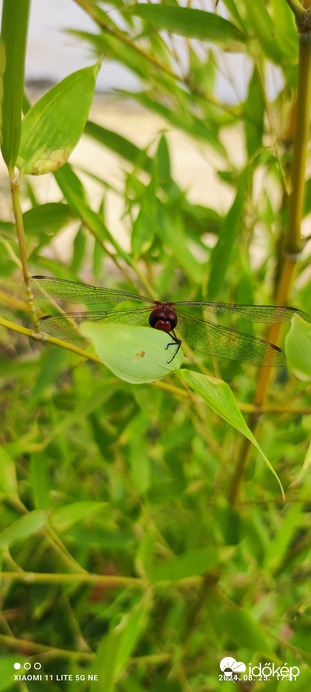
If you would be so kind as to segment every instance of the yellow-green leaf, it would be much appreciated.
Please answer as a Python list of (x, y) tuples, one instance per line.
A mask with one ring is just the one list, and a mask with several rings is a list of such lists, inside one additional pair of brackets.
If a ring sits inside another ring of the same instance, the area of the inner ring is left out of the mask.
[(292, 320), (291, 327), (286, 338), (285, 345), (285, 349), (289, 367), (293, 370), (297, 377), (302, 380), (309, 380), (311, 376), (311, 325), (303, 320), (297, 313)]
[[(168, 363), (177, 349), (177, 345), (173, 341), (169, 334), (147, 327), (138, 327), (121, 324), (86, 323), (81, 326), (80, 331), (92, 341), (99, 356), (103, 362), (117, 377), (128, 382), (136, 384), (151, 382), (162, 378), (180, 367), (184, 354), (180, 348), (172, 362)], [(172, 344), (167, 350), (167, 344)]]
[(68, 76), (44, 95), (30, 110), (23, 121), (20, 151), (17, 164), (23, 173), (38, 175), (54, 171), (63, 165), (78, 142), (83, 132), (93, 98), (97, 76), (102, 62), (98, 61), (95, 65), (80, 70)]

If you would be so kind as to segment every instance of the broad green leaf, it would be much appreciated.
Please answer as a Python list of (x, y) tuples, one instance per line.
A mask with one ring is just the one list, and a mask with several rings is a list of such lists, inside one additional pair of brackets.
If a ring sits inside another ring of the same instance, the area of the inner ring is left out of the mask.
[(210, 262), (211, 267), (208, 285), (208, 292), (209, 300), (214, 301), (223, 284), (226, 273), (229, 266), (232, 250), (239, 232), (241, 228), (243, 207), (248, 183), (248, 170), (246, 169), (242, 174), (239, 181), (236, 197), (231, 207), (225, 217), (219, 231), (218, 241), (212, 251)]
[(0, 547), (9, 547), (18, 541), (22, 540), (42, 529), (47, 522), (47, 513), (39, 510), (34, 510), (25, 515), (13, 522), (10, 526), (0, 533)]
[(159, 28), (190, 38), (194, 38), (205, 41), (210, 41), (231, 49), (238, 46), (240, 50), (244, 48), (244, 35), (234, 24), (216, 14), (191, 8), (178, 7), (159, 4), (138, 4), (128, 8), (134, 15), (139, 16), (146, 21)]
[(178, 556), (159, 565), (153, 566), (150, 576), (153, 582), (166, 581), (172, 582), (192, 577), (201, 574), (214, 567), (221, 562), (228, 560), (232, 556), (235, 551), (235, 547), (212, 547), (200, 548), (190, 550)]
[(0, 47), (0, 113), (1, 145), (3, 157), (8, 168), (13, 168), (17, 159), (20, 143), (21, 134), (25, 60), (30, 0), (3, 0), (1, 36)]
[(152, 167), (152, 160), (145, 152), (130, 141), (116, 132), (107, 129), (95, 123), (88, 121), (85, 127), (84, 133), (99, 142), (135, 165), (140, 168), (150, 171)]
[(78, 142), (84, 129), (93, 98), (97, 76), (102, 62), (98, 61), (95, 65), (78, 71), (68, 76), (43, 96), (31, 109), (27, 114), (23, 122), (22, 129), (21, 145), (17, 165), (23, 173), (38, 175), (54, 171), (63, 165)]
[(3, 446), (0, 446), (0, 495), (17, 495), (17, 484), (16, 475), (15, 464), (12, 458)]
[(288, 362), (289, 368), (294, 371), (295, 375), (302, 380), (309, 380), (311, 376), (311, 324), (303, 320), (299, 315), (295, 315), (292, 320), (290, 329), (285, 340), (285, 350)]
[(283, 498), (285, 499), (283, 487), (277, 474), (273, 467), (265, 455), (251, 431), (248, 427), (238, 407), (233, 394), (228, 384), (221, 380), (186, 369), (181, 369), (176, 373), (190, 388), (201, 396), (215, 412), (219, 415), (248, 439), (252, 442), (263, 458), (266, 464), (273, 474), (280, 486)]
[[(172, 356), (176, 347), (169, 334), (147, 327), (136, 327), (131, 325), (117, 324), (84, 323), (79, 331), (92, 340), (97, 353), (103, 362), (117, 377), (128, 382), (137, 384), (156, 381), (171, 373), (180, 367), (183, 357), (181, 348), (171, 363), (167, 362)], [(174, 344), (166, 350), (167, 344)]]
[(56, 530), (60, 532), (65, 532), (74, 524), (86, 518), (88, 518), (105, 508), (105, 503), (97, 501), (80, 501), (67, 504), (56, 510), (51, 514), (50, 519), (51, 523)]
[(255, 651), (258, 655), (259, 653), (266, 654), (271, 653), (271, 648), (267, 640), (267, 635), (258, 623), (252, 617), (248, 612), (240, 608), (233, 608), (235, 609), (224, 611), (226, 612), (220, 614), (220, 618), (224, 632), (226, 632), (230, 640), (237, 644), (237, 645)]

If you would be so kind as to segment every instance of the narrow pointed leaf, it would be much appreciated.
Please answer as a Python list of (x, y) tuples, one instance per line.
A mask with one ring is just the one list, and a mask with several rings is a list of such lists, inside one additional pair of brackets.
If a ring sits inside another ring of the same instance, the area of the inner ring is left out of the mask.
[(4, 447), (0, 445), (0, 495), (17, 495), (17, 484), (15, 464), (13, 460)]
[(47, 513), (39, 510), (34, 510), (18, 519), (0, 533), (0, 547), (9, 547), (18, 541), (26, 538), (43, 528), (47, 521)]
[(15, 165), (18, 154), (20, 142), (22, 120), (21, 122), (24, 85), (25, 58), (30, 0), (4, 0), (3, 4), (0, 49), (0, 79), (3, 83), (0, 87), (1, 135), (1, 145), (3, 157), (9, 169)]
[(273, 474), (278, 482), (282, 492), (283, 498), (285, 499), (283, 487), (277, 474), (273, 467), (265, 455), (251, 431), (248, 427), (238, 407), (233, 394), (228, 384), (221, 380), (186, 369), (181, 369), (177, 374), (191, 389), (199, 394), (208, 404), (214, 411), (252, 442), (263, 458), (266, 464)]
[(157, 4), (139, 4), (129, 8), (131, 12), (159, 28), (190, 38), (214, 42), (223, 46), (232, 48), (237, 43), (241, 49), (244, 39), (244, 35), (236, 26), (229, 21), (216, 14), (196, 9)]

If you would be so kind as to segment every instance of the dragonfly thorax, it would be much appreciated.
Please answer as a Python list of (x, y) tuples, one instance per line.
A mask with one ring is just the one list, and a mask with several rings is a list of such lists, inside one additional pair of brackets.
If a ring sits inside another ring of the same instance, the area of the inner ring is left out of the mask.
[(150, 326), (154, 328), (165, 332), (169, 332), (175, 328), (177, 324), (177, 316), (174, 310), (168, 305), (162, 303), (161, 307), (153, 309), (149, 317), (149, 322)]

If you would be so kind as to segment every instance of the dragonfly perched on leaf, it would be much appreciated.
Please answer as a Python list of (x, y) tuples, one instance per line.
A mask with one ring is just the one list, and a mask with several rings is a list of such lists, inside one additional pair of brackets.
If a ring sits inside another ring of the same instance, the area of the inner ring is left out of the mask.
[(30, 279), (31, 287), (47, 297), (57, 301), (89, 305), (111, 305), (109, 309), (85, 312), (72, 312), (45, 316), (39, 319), (37, 324), (42, 332), (55, 337), (67, 340), (82, 338), (76, 326), (87, 320), (92, 321), (110, 323), (114, 322), (138, 326), (150, 326), (168, 334), (172, 340), (165, 347), (177, 346), (168, 363), (175, 358), (183, 340), (195, 351), (219, 357), (256, 365), (273, 366), (283, 366), (287, 362), (284, 353), (275, 345), (254, 337), (246, 333), (222, 326), (206, 319), (202, 314), (226, 314), (242, 317), (252, 322), (263, 323), (289, 322), (294, 313), (306, 318), (307, 314), (295, 308), (277, 306), (230, 304), (217, 302), (171, 301), (159, 301), (128, 292), (43, 276), (35, 276)]

